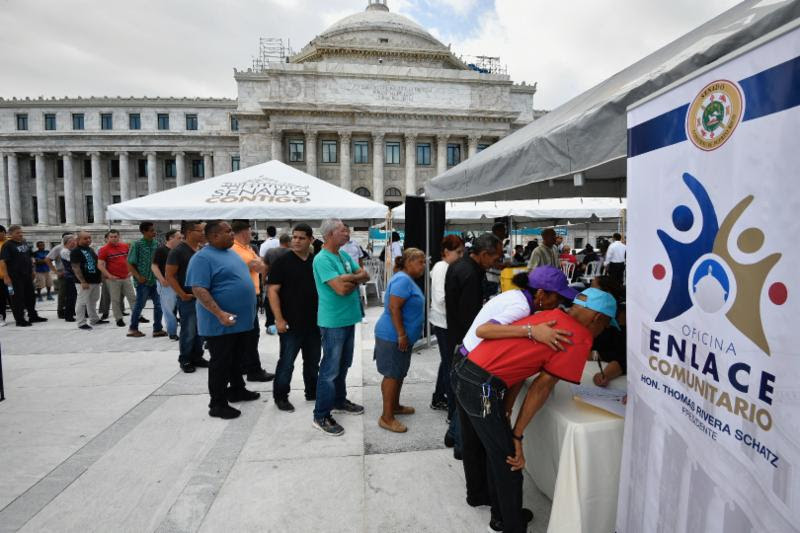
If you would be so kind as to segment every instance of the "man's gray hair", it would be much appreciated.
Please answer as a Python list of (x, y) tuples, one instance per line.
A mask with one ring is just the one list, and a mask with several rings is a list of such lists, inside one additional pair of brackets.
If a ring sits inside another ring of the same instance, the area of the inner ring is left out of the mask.
[(69, 234), (65, 234), (62, 238), (62, 244), (65, 245), (70, 241), (70, 240), (75, 239), (75, 235), (70, 233)]
[(328, 241), (328, 238), (339, 225), (343, 224), (341, 220), (337, 218), (331, 218), (323, 221), (320, 228), (324, 241)]
[(484, 233), (478, 237), (473, 241), (470, 253), (477, 255), (484, 251), (494, 253), (498, 246), (502, 244), (500, 240), (493, 233)]

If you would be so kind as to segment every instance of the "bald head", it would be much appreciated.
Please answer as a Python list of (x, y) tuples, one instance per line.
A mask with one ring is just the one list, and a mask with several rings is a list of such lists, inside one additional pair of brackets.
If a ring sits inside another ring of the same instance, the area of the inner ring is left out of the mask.
[(83, 230), (78, 232), (77, 238), (77, 242), (78, 246), (90, 246), (92, 241), (91, 234), (88, 232)]

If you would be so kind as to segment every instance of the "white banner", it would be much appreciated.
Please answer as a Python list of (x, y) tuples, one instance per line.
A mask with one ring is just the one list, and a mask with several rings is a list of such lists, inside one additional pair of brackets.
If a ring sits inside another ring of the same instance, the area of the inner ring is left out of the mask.
[(749, 533), (800, 531), (800, 246), (800, 95), (800, 31), (796, 27), (629, 110), (627, 315), (629, 403), (626, 420), (617, 523), (618, 533), (670, 532)]

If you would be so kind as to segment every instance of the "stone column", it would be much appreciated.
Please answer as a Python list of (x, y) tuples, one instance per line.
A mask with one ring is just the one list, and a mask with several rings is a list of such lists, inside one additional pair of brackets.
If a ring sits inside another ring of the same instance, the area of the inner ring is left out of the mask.
[(101, 176), (101, 156), (100, 152), (90, 152), (91, 164), (91, 185), (93, 201), (93, 210), (94, 224), (101, 224), (105, 222), (105, 207), (103, 204), (103, 190)]
[(222, 151), (214, 152), (213, 158), (214, 166), (214, 176), (218, 176), (232, 172), (231, 161), (231, 154), (227, 152)]
[(472, 158), (473, 156), (477, 154), (478, 140), (479, 142), (480, 136), (478, 135), (470, 135), (468, 138), (468, 158)]
[(278, 161), (283, 161), (282, 135), (282, 129), (273, 128), (270, 130), (271, 136), (271, 159)]
[(204, 171), (203, 179), (207, 179), (213, 176), (213, 164), (212, 153), (205, 152), (201, 154), (204, 162), (203, 167), (203, 173)]
[(176, 187), (181, 187), (187, 183), (186, 178), (186, 167), (185, 152), (179, 151), (172, 154), (175, 158), (176, 172)]
[(49, 215), (47, 207), (47, 185), (46, 174), (45, 155), (41, 151), (31, 154), (35, 159), (35, 167), (36, 175), (35, 182), (37, 201), (37, 207), (38, 225), (49, 225)]
[(436, 136), (437, 144), (437, 176), (443, 174), (447, 169), (447, 143), (450, 136), (443, 134)]
[(405, 195), (416, 195), (416, 155), (415, 151), (417, 135), (415, 133), (405, 134)]
[(7, 181), (8, 183), (5, 160), (5, 154), (0, 151), (0, 223), (7, 227), (10, 223), (8, 204), (8, 196)]
[(340, 132), (340, 187), (348, 191), (352, 191), (351, 148), (351, 132)]
[(144, 152), (144, 154), (147, 158), (147, 172), (148, 190), (148, 194), (153, 194), (158, 192), (158, 187), (157, 162), (156, 153), (152, 151)]
[(130, 166), (129, 155), (127, 151), (120, 151), (115, 153), (119, 160), (119, 172), (120, 194), (120, 198), (123, 203), (131, 199)]
[(62, 159), (64, 172), (63, 173), (63, 181), (65, 204), (65, 214), (66, 224), (73, 225), (77, 223), (77, 218), (75, 196), (75, 184), (73, 162), (71, 152), (63, 152), (59, 154)]
[(385, 133), (381, 132), (373, 133), (373, 200), (379, 203), (384, 203), (384, 141)]
[(317, 132), (315, 131), (306, 130), (305, 133), (306, 155), (306, 172), (316, 177), (318, 173), (317, 168)]
[(9, 201), (9, 216), (11, 224), (22, 224), (22, 207), (21, 188), (19, 176), (18, 158), (16, 153), (8, 153), (8, 179)]

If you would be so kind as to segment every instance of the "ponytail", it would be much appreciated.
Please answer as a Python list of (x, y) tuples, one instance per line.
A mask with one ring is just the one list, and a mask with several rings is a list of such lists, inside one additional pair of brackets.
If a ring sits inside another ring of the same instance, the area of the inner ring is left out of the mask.
[(529, 288), (529, 284), (528, 273), (524, 271), (516, 274), (512, 279), (512, 283), (516, 286), (521, 289), (525, 289)]

